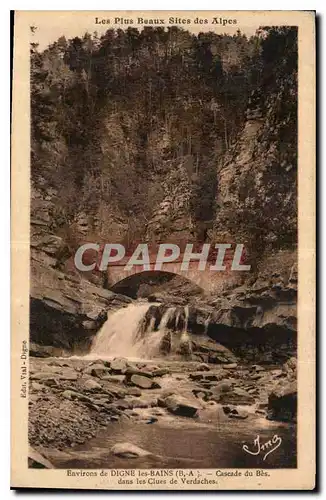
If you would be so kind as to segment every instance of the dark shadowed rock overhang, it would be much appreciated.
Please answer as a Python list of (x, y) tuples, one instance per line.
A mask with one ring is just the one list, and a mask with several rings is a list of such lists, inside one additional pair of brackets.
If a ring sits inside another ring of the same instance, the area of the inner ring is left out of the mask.
[(106, 320), (108, 310), (128, 305), (133, 299), (112, 292), (89, 282), (77, 275), (68, 275), (41, 262), (33, 259), (31, 263), (31, 272), (32, 276), (30, 294), (30, 340), (38, 344), (83, 351), (89, 347), (92, 338)]

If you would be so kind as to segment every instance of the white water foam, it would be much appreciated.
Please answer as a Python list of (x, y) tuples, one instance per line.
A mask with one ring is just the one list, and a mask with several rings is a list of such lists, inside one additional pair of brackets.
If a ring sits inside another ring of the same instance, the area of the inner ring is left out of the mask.
[[(144, 317), (151, 306), (157, 306), (159, 304), (137, 303), (129, 305), (125, 308), (109, 313), (108, 318), (95, 338), (90, 352), (88, 358), (109, 358), (120, 357), (137, 360), (148, 360), (161, 357), (160, 349), (164, 335), (168, 332), (167, 326), (176, 312), (176, 307), (169, 307), (164, 313), (161, 319), (158, 329), (154, 331), (155, 321), (155, 316), (151, 317), (145, 332), (142, 329)], [(174, 335), (173, 351), (175, 351), (180, 343), (188, 339), (187, 328), (189, 311), (187, 306), (185, 309), (185, 326), (183, 332)], [(178, 310), (173, 322), (177, 326), (179, 321), (180, 312)]]

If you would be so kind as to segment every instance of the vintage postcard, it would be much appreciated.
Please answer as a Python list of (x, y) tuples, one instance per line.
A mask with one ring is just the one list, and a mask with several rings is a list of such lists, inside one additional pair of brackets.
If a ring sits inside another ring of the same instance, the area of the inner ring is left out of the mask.
[(12, 112), (12, 487), (129, 490), (310, 490), (315, 488), (315, 17), (314, 11), (186, 11), (178, 12), (16, 11), (14, 17), (14, 58)]

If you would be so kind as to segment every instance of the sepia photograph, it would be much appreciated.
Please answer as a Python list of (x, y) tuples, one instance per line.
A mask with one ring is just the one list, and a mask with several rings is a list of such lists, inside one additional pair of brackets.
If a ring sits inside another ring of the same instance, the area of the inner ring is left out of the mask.
[[(298, 409), (298, 281), (299, 225), (298, 169), (299, 162), (298, 119), (299, 91), (298, 24), (239, 21), (237, 12), (89, 13), (87, 23), (73, 22), (73, 12), (65, 14), (71, 22), (61, 24), (55, 14), (53, 27), (30, 15), (25, 24), (29, 41), (28, 84), (29, 127), (28, 212), (27, 337), (19, 341), (21, 376), (18, 397), (26, 403), (28, 453), (25, 458), (28, 469), (63, 469), (66, 479), (85, 480), (107, 474), (119, 488), (171, 488), (179, 482), (179, 488), (217, 489), (226, 476), (268, 478), (274, 469), (290, 470), (298, 467), (300, 413)], [(304, 335), (314, 336), (313, 328)]]

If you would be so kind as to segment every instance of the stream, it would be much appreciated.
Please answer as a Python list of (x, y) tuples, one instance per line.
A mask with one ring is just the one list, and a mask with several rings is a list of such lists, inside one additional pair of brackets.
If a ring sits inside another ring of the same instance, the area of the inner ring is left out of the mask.
[[(288, 424), (269, 422), (263, 419), (257, 419), (256, 423), (245, 421), (230, 421), (215, 426), (186, 422), (181, 418), (168, 422), (151, 424), (137, 423), (125, 421), (115, 423), (85, 444), (76, 447), (68, 452), (51, 456), (52, 460), (58, 468), (183, 468), (296, 468), (296, 450), (295, 426)], [(115, 456), (110, 453), (112, 446), (121, 442), (130, 442), (152, 453), (151, 457), (125, 458)], [(251, 455), (243, 450), (242, 445), (246, 444), (254, 451), (258, 450), (253, 444), (253, 440), (259, 435), (262, 444), (276, 434), (282, 439), (281, 445), (263, 460), (264, 452), (257, 455)]]
[[(43, 378), (37, 370), (51, 371), (68, 377), (66, 396), (71, 399), (70, 391), (82, 400), (83, 394), (99, 412), (101, 405), (109, 409), (105, 394), (125, 390), (125, 394), (110, 402), (118, 411), (117, 416), (109, 417), (108, 423), (102, 423), (95, 437), (88, 438), (83, 444), (74, 443), (64, 449), (47, 448), (47, 456), (56, 468), (113, 468), (292, 468), (296, 467), (296, 423), (270, 421), (266, 417), (266, 400), (270, 385), (282, 374), (282, 370), (269, 367), (246, 366), (235, 363), (221, 364), (208, 364), (192, 360), (193, 336), (187, 331), (188, 319), (188, 307), (182, 311), (173, 307), (166, 309), (157, 320), (156, 308), (160, 305), (140, 302), (111, 313), (94, 340), (90, 353), (85, 356), (73, 356), (52, 367), (50, 360), (35, 360), (36, 377)], [(186, 414), (184, 409), (174, 411), (166, 401), (170, 394), (185, 400), (186, 406), (195, 407), (196, 414)], [(134, 456), (113, 452), (114, 447), (122, 444), (128, 447), (140, 447), (146, 453)], [(61, 412), (71, 411), (71, 405), (61, 402)], [(85, 392), (84, 384), (91, 383), (96, 386), (95, 391), (89, 387)], [(54, 393), (47, 397), (50, 405), (52, 400), (58, 404)], [(202, 348), (207, 347), (203, 338)], [(226, 355), (223, 349), (218, 355)], [(72, 385), (77, 375), (76, 386)], [(154, 315), (148, 314), (150, 307)]]

